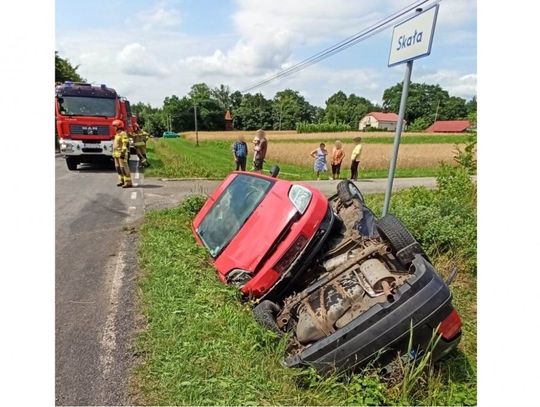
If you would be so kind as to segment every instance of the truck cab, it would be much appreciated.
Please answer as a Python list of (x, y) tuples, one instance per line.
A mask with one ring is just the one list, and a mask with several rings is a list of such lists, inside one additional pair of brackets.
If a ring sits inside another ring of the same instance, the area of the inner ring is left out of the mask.
[(129, 101), (119, 96), (115, 90), (103, 84), (96, 86), (86, 83), (80, 83), (67, 81), (55, 87), (55, 106), (56, 128), (59, 140), (60, 151), (64, 156), (69, 170), (76, 170), (79, 163), (92, 163), (112, 159), (112, 147), (114, 135), (114, 130), (112, 126), (112, 120), (119, 119), (124, 122), (125, 129), (129, 134), (132, 130), (131, 111)]

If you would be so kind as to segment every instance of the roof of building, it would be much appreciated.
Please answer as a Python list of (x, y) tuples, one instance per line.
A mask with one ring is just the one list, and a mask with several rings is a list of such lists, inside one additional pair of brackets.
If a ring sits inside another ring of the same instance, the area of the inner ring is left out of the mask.
[(437, 121), (427, 128), (425, 132), (462, 132), (467, 130), (470, 126), (470, 122), (467, 120), (452, 120), (450, 121)]
[(396, 122), (398, 121), (398, 115), (394, 113), (390, 112), (389, 113), (379, 112), (371, 112), (366, 115), (368, 116), (373, 116), (377, 121)]
[(225, 120), (232, 120), (232, 116), (229, 110), (227, 110), (225, 114)]

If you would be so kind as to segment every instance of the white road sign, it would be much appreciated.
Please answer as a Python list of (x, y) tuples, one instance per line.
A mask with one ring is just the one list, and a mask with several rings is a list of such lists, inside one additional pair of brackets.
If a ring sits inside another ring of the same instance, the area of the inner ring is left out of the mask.
[(398, 64), (425, 56), (430, 54), (439, 5), (438, 4), (418, 14), (394, 27), (388, 65), (389, 67)]

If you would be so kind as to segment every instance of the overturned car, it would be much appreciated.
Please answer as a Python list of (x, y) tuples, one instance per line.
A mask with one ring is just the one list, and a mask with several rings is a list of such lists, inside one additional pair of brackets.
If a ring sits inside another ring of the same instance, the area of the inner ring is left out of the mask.
[[(415, 356), (422, 355), (435, 332), (440, 336), (432, 355), (433, 360), (439, 359), (457, 346), (461, 337), (461, 319), (452, 305), (452, 297), (447, 285), (437, 273), (419, 244), (401, 223), (391, 214), (378, 220), (365, 204), (362, 194), (350, 180), (338, 183), (337, 194), (328, 199), (315, 189), (255, 174), (233, 173), (216, 191), (194, 220), (193, 229), (198, 240), (211, 251), (213, 231), (220, 229), (219, 218), (213, 217), (214, 224), (206, 223), (206, 216), (215, 212), (216, 204), (224, 201), (228, 188), (238, 176), (252, 178), (242, 180), (248, 183), (266, 179), (271, 183), (258, 192), (255, 206), (247, 195), (237, 195), (235, 204), (229, 202), (227, 208), (237, 205), (239, 212), (249, 209), (250, 215), (240, 217), (242, 223), (226, 229), (229, 244), (234, 244), (237, 257), (227, 256), (226, 262), (213, 255), (214, 263), (224, 283), (237, 285), (247, 297), (258, 298), (259, 303), (253, 310), (255, 319), (264, 326), (280, 335), (288, 332), (289, 342), (285, 363), (289, 367), (312, 366), (321, 372), (351, 369), (363, 366), (375, 359), (381, 364), (387, 364), (399, 353), (414, 352)], [(266, 227), (266, 234), (262, 233), (263, 242), (252, 231), (258, 223)], [(257, 256), (256, 261), (248, 263), (243, 259), (241, 247), (245, 244), (250, 259)], [(254, 290), (253, 281), (265, 281), (263, 289)], [(246, 264), (257, 264), (252, 270), (246, 270)], [(408, 347), (411, 334), (413, 349)], [(291, 208), (284, 204), (291, 201)]]

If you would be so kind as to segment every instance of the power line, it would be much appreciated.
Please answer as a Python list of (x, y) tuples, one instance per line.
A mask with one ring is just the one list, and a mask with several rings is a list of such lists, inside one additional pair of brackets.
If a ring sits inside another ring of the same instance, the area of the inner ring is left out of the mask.
[[(398, 23), (408, 18), (407, 14), (432, 0), (417, 0), (406, 7), (388, 16), (369, 27), (323, 50), (308, 58), (288, 68), (287, 68), (268, 78), (256, 83), (241, 91), (242, 94), (259, 87), (263, 86), (279, 78), (289, 76), (335, 54), (340, 52), (370, 37), (387, 28), (388, 24), (394, 22)], [(435, 0), (433, 4), (438, 3), (443, 0)]]

